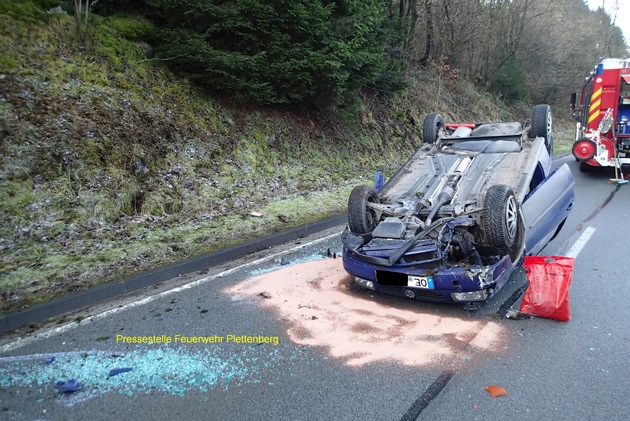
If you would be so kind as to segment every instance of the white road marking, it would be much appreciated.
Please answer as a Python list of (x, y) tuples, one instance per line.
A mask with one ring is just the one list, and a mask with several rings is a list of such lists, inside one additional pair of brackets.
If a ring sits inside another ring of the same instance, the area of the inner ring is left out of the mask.
[(576, 258), (596, 230), (594, 227), (589, 226), (585, 230), (576, 241), (566, 254), (566, 257)]
[[(306, 247), (314, 245), (340, 235), (338, 232), (286, 250), (252, 261), (221, 272), (157, 294), (135, 301), (120, 306), (91, 316), (87, 319), (94, 321), (108, 317), (123, 311), (150, 303), (160, 298), (196, 287), (209, 282), (213, 280), (233, 273), (246, 268), (257, 265), (276, 258), (280, 256), (294, 252)], [(8, 352), (34, 342), (54, 336), (80, 326), (80, 322), (72, 322), (44, 331), (31, 336), (19, 338), (10, 343), (0, 346), (0, 353)]]

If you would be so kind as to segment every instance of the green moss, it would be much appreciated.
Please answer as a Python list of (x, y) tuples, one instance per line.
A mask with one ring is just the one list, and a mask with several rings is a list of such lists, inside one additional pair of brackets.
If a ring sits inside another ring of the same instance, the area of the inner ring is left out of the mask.
[(393, 118), (394, 118), (399, 121), (404, 121), (406, 117), (404, 110), (394, 110), (392, 114)]
[[(94, 15), (93, 18), (94, 23), (91, 32), (92, 45), (95, 50), (97, 55), (105, 59), (109, 65), (115, 68), (126, 77), (130, 62), (137, 62), (146, 59), (146, 54), (149, 49), (147, 44), (134, 42), (136, 40), (151, 36), (154, 29), (150, 22), (144, 19), (128, 17), (116, 17), (104, 18)], [(120, 87), (126, 89), (125, 85)], [(137, 71), (142, 70), (138, 67)]]
[(28, 0), (5, 0), (0, 2), (0, 18), (5, 17), (32, 25), (38, 25), (44, 23), (47, 19), (48, 16), (46, 11), (32, 1)]
[(275, 201), (265, 206), (264, 211), (268, 218), (274, 219), (275, 218), (292, 226), (297, 226), (312, 220), (316, 220), (342, 213), (345, 209), (346, 199), (350, 193), (352, 186), (346, 186), (333, 190), (335, 191), (318, 192), (283, 200)]
[[(19, 68), (20, 64), (16, 58), (12, 57), (8, 54), (3, 54), (0, 58), (0, 73), (10, 73)], [(0, 47), (4, 52), (10, 52), (10, 50)], [(0, 46), (2, 43), (0, 39)]]
[(155, 26), (148, 20), (143, 18), (131, 16), (112, 16), (106, 20), (106, 25), (111, 28), (122, 37), (131, 40), (145, 40), (154, 36), (156, 32)]
[(32, 181), (28, 180), (18, 181), (11, 180), (0, 185), (0, 214), (7, 216), (24, 216), (26, 207), (34, 202), (35, 200), (32, 187)]
[(111, 33), (108, 30), (101, 28), (93, 35), (97, 42), (97, 49), (99, 53), (107, 59), (109, 65), (117, 69), (122, 69), (123, 60), (125, 59), (125, 55), (123, 53), (123, 44), (124, 40)]
[(275, 138), (265, 133), (259, 129), (254, 129), (250, 135), (246, 138), (241, 139), (234, 155), (239, 166), (252, 168), (257, 170), (263, 175), (273, 173), (277, 165), (278, 157), (278, 153), (273, 147), (272, 143)]
[(85, 83), (101, 87), (110, 87), (112, 84), (112, 75), (115, 73), (110, 73), (107, 64), (100, 61), (94, 61), (81, 66), (71, 65), (67, 67), (69, 75), (74, 79), (78, 79)]
[(166, 186), (153, 191), (147, 192), (142, 203), (141, 211), (144, 214), (159, 216), (165, 216), (182, 211), (182, 201), (178, 194), (167, 186)]
[(79, 197), (79, 206), (76, 206), (75, 221), (79, 225), (88, 227), (108, 223), (112, 223), (120, 214), (121, 205), (115, 203), (107, 192), (97, 192), (89, 191), (82, 193)]

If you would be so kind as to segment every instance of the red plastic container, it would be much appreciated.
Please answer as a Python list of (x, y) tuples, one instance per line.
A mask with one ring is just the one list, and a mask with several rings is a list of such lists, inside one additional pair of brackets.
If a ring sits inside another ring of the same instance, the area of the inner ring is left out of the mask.
[(559, 256), (525, 256), (523, 266), (527, 273), (527, 278), (530, 284), (523, 297), (520, 308), (521, 312), (539, 317), (548, 318), (567, 322), (570, 318), (569, 286), (571, 282), (574, 259), (569, 257)]

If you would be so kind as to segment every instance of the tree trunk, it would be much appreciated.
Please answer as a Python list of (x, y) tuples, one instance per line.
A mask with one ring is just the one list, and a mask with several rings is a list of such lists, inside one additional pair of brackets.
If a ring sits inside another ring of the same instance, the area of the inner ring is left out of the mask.
[(433, 0), (424, 0), (425, 21), (426, 27), (426, 39), (425, 44), (424, 53), (420, 61), (420, 65), (425, 65), (429, 60), (431, 55), (432, 41), (434, 28), (433, 27), (433, 23), (432, 8)]

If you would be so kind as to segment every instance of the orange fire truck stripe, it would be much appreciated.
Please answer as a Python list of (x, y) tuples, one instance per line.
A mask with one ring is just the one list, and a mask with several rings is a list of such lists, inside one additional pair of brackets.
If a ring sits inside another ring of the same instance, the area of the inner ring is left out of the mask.
[(591, 103), (589, 111), (588, 123), (591, 123), (599, 114), (599, 108), (601, 104), (601, 95), (603, 91), (602, 86), (592, 94), (591, 99)]

